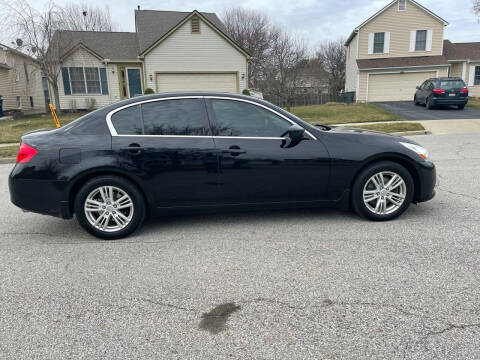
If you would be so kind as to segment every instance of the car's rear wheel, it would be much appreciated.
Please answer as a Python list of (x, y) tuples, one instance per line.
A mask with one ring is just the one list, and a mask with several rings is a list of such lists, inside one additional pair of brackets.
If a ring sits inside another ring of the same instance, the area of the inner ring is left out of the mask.
[(461, 110), (463, 110), (465, 108), (465, 104), (460, 104), (462, 105), (458, 105), (458, 109)]
[(394, 219), (403, 213), (409, 206), (413, 199), (414, 189), (413, 179), (407, 169), (396, 163), (388, 161), (382, 161), (371, 165), (362, 171), (355, 180), (352, 191), (352, 205), (357, 214), (361, 216), (372, 220), (381, 221)]
[(426, 99), (426, 104), (425, 102), (426, 108), (427, 109), (429, 110), (432, 109), (432, 104), (431, 99), (430, 97)]
[(114, 176), (102, 176), (90, 180), (82, 186), (75, 198), (75, 212), (77, 220), (84, 229), (93, 235), (103, 239), (117, 239), (125, 237), (133, 233), (143, 222), (145, 215), (145, 202), (142, 195), (136, 186), (129, 181), (120, 177)]

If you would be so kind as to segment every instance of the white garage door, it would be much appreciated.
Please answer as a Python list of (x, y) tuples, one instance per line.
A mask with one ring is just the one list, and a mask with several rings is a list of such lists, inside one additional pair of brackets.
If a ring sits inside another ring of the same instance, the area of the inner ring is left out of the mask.
[(430, 72), (410, 72), (390, 74), (370, 74), (368, 84), (368, 101), (370, 102), (379, 101), (377, 102), (386, 101), (398, 101), (413, 100), (414, 95), (416, 90), (416, 86), (421, 85), (426, 79), (437, 76), (435, 71)]
[(236, 73), (164, 73), (162, 74), (157, 74), (157, 92), (191, 91), (211, 91), (220, 92), (237, 93), (237, 77)]

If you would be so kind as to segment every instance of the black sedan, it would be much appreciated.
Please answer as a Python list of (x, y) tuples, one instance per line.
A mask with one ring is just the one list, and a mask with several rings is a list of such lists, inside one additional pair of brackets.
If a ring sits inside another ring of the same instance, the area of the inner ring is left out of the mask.
[(353, 208), (359, 215), (372, 220), (390, 220), (402, 214), (411, 204), (426, 201), (433, 197), (436, 178), (435, 166), (429, 159), (427, 150), (411, 140), (385, 134), (359, 130), (311, 125), (284, 110), (265, 101), (246, 96), (212, 93), (176, 93), (140, 97), (127, 100), (96, 110), (59, 129), (37, 131), (23, 135), (17, 162), (9, 177), (11, 201), (21, 209), (68, 219), (75, 215), (81, 226), (98, 238), (113, 239), (128, 236), (141, 225), (145, 217), (194, 212), (300, 207), (332, 207)]

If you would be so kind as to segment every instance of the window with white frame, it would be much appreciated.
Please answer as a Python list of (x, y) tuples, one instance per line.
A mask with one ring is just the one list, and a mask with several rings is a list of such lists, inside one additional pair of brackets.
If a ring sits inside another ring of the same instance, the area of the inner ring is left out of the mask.
[(101, 84), (99, 72), (99, 68), (95, 67), (72, 67), (68, 68), (70, 80), (72, 94), (101, 94)]
[(427, 38), (427, 30), (417, 30), (416, 32), (415, 51), (424, 51), (426, 50)]
[(399, 11), (403, 11), (406, 10), (406, 0), (398, 0), (398, 9)]
[(480, 85), (480, 66), (475, 66), (474, 82), (474, 86), (476, 86)]
[(16, 98), (17, 104), (17, 108), (20, 109), (22, 108), (22, 101), (21, 96), (17, 96)]

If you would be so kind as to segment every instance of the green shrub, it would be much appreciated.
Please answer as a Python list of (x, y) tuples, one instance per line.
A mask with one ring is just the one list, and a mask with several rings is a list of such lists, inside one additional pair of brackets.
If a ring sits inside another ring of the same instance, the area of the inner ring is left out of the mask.
[(244, 89), (242, 92), (243, 95), (247, 95), (250, 96), (251, 95), (249, 90), (248, 89)]
[(145, 96), (147, 94), (154, 94), (154, 93), (153, 89), (149, 88), (146, 88), (144, 92)]

